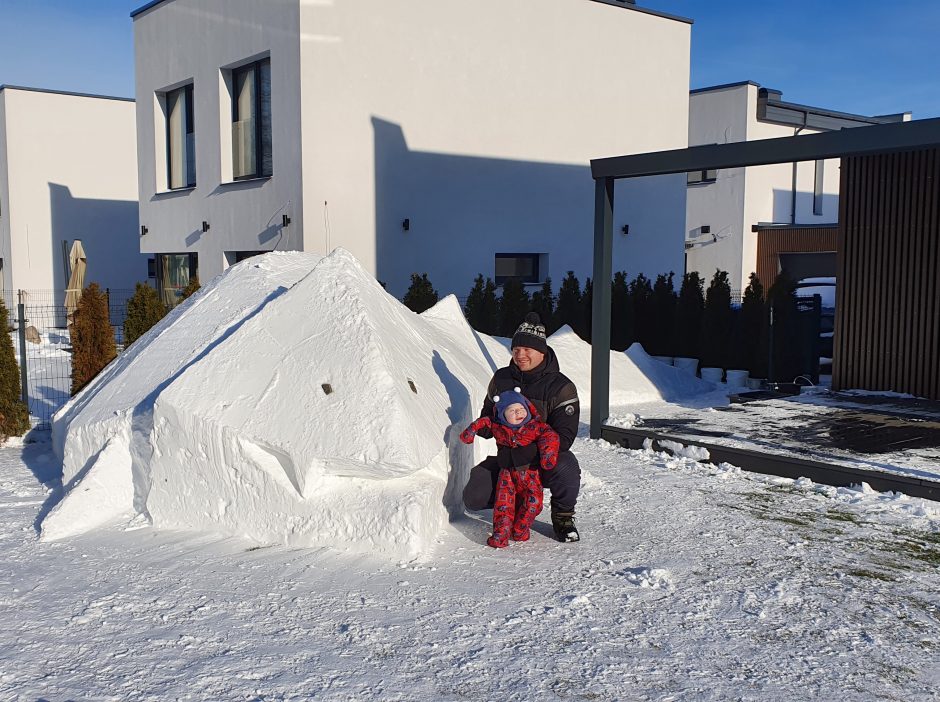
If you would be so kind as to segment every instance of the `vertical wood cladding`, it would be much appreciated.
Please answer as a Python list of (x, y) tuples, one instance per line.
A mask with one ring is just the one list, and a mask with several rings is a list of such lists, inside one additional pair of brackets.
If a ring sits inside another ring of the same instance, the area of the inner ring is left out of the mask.
[(940, 152), (937, 148), (843, 159), (841, 172), (838, 276), (832, 388), (836, 389), (865, 389), (903, 392), (940, 400), (940, 185)]
[(757, 245), (757, 259), (756, 272), (766, 292), (774, 283), (780, 271), (779, 262), (779, 253), (837, 252), (838, 227), (802, 227), (796, 225), (791, 227), (778, 227), (758, 228)]

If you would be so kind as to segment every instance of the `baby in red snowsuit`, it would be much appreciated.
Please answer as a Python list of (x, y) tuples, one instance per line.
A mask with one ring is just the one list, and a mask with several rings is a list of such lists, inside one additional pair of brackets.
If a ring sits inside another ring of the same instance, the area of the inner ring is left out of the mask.
[[(536, 441), (539, 451), (540, 467), (545, 471), (555, 467), (559, 449), (559, 435), (547, 424), (541, 421), (535, 407), (516, 389), (492, 397), (494, 403), (493, 418), (482, 417), (474, 421), (459, 437), (464, 443), (471, 444), (476, 434), (483, 428), (489, 429), (498, 445), (509, 447), (526, 446)], [(499, 474), (493, 516), (493, 533), (486, 543), (493, 548), (506, 548), (510, 535), (513, 541), (525, 541), (529, 539), (531, 526), (543, 507), (543, 491), (538, 468), (531, 465), (523, 468), (501, 469)]]

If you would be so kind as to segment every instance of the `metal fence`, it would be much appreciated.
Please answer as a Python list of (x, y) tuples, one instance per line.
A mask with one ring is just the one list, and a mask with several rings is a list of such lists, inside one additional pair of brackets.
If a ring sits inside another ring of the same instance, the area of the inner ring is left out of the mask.
[[(28, 404), (31, 423), (35, 428), (45, 429), (50, 427), (53, 414), (67, 402), (71, 394), (72, 349), (63, 292), (47, 290), (6, 290), (0, 291), (7, 310), (7, 328), (12, 337), (16, 359), (19, 366), (23, 400)], [(108, 300), (110, 322), (113, 328), (118, 352), (123, 351), (123, 325), (126, 317), (127, 301), (135, 291), (124, 289), (105, 289)]]

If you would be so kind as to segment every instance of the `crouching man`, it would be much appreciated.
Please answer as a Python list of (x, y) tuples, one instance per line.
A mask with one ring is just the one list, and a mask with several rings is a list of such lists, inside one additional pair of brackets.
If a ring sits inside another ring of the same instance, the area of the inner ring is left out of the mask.
[[(579, 534), (574, 521), (575, 507), (580, 487), (580, 466), (570, 448), (577, 434), (580, 410), (576, 387), (561, 371), (554, 351), (547, 345), (545, 329), (537, 313), (529, 313), (512, 338), (512, 359), (507, 367), (498, 369), (490, 381), (480, 417), (491, 417), (493, 410), (493, 397), (516, 388), (536, 406), (540, 417), (558, 433), (560, 440), (558, 459), (553, 471), (540, 471), (543, 486), (551, 492), (551, 518), (556, 538), (563, 542), (579, 541)], [(526, 446), (499, 447), (496, 457), (491, 456), (472, 468), (468, 482), (463, 491), (464, 504), (471, 510), (493, 508), (500, 469), (539, 465), (538, 447), (534, 442)], [(491, 439), (484, 429), (480, 435)]]

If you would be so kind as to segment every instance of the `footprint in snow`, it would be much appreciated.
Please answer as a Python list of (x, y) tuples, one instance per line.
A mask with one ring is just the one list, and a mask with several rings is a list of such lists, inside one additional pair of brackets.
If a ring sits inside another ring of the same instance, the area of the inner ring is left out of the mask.
[(672, 590), (675, 586), (671, 575), (668, 570), (660, 568), (650, 568), (640, 567), (623, 570), (618, 574), (625, 578), (630, 585), (645, 589), (659, 589)]

